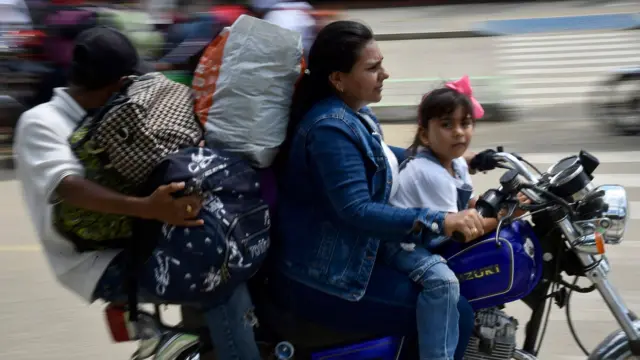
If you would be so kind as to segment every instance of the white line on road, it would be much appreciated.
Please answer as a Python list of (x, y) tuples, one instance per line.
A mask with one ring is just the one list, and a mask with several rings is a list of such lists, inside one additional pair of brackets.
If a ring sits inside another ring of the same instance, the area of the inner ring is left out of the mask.
[(589, 97), (588, 99), (583, 96), (578, 96), (556, 97), (558, 96), (551, 98), (533, 98), (511, 99), (511, 101), (519, 106), (526, 106), (535, 107), (546, 106), (544, 107), (559, 105), (565, 105), (570, 104), (583, 103), (587, 100), (592, 101), (603, 101), (607, 99), (606, 97)]
[(608, 51), (594, 52), (589, 52), (591, 51), (583, 52), (559, 53), (542, 53), (538, 54), (516, 55), (509, 55), (500, 57), (503, 60), (522, 60), (543, 59), (586, 58), (590, 58), (607, 57), (607, 58), (632, 55), (636, 55), (640, 54), (640, 49), (635, 50)]
[[(506, 62), (502, 64), (501, 68), (530, 67), (560, 66), (570, 65), (568, 66), (591, 64), (597, 64), (601, 65), (610, 64), (615, 67), (619, 67), (619, 65), (627, 63), (634, 64), (640, 63), (640, 56), (634, 57), (615, 58), (599, 59), (594, 59), (590, 58), (562, 60), (535, 60), (535, 56), (530, 58), (531, 61)], [(637, 54), (640, 55), (640, 50)]]
[(511, 85), (548, 84), (556, 85), (561, 84), (573, 84), (596, 83), (602, 80), (602, 76), (586, 76), (584, 77), (566, 77), (560, 78), (556, 77), (542, 78), (514, 78), (509, 80), (508, 83)]
[(612, 50), (617, 49), (628, 50), (631, 44), (627, 43), (619, 43), (617, 44), (600, 45), (574, 46), (567, 46), (551, 48), (546, 46), (531, 48), (520, 48), (498, 49), (496, 53), (507, 54), (539, 53), (542, 52), (548, 53), (555, 52), (567, 53), (573, 51), (606, 50)]
[(547, 86), (549, 87), (531, 88), (510, 89), (511, 96), (526, 95), (542, 95), (565, 94), (576, 94), (576, 95), (593, 91), (593, 90), (590, 86), (574, 87), (559, 87)]
[(636, 41), (637, 37), (635, 36), (623, 36), (607, 39), (596, 39), (574, 40), (557, 40), (541, 41), (519, 42), (501, 42), (499, 46), (503, 48), (521, 48), (539, 46), (562, 46), (571, 44), (575, 45), (586, 44), (592, 45), (597, 44), (626, 43), (628, 45)]
[(597, 73), (608, 72), (613, 70), (617, 68), (614, 64), (610, 66), (592, 67), (569, 67), (547, 68), (539, 69), (541, 68), (515, 69), (501, 71), (503, 75), (519, 75), (542, 74), (557, 74), (580, 73)]
[(510, 36), (497, 39), (503, 42), (508, 42), (533, 41), (551, 39), (584, 39), (589, 38), (593, 39), (598, 38), (619, 38), (622, 36), (629, 35), (625, 32), (603, 32), (601, 33), (573, 34), (563, 35), (544, 35), (522, 36)]

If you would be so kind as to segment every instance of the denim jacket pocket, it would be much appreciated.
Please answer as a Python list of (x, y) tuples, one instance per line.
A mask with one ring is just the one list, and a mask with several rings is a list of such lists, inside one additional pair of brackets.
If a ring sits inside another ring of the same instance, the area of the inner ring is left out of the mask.
[(311, 275), (319, 278), (327, 276), (336, 246), (338, 237), (338, 233), (334, 226), (327, 222), (324, 222), (321, 226), (319, 244), (317, 247), (313, 261), (309, 265), (310, 276)]

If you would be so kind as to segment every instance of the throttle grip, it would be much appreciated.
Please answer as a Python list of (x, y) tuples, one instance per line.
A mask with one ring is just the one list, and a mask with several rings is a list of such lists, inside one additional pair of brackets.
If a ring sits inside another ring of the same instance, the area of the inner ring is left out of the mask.
[(454, 231), (451, 237), (454, 241), (463, 243), (467, 240), (466, 239), (463, 233), (459, 231)]

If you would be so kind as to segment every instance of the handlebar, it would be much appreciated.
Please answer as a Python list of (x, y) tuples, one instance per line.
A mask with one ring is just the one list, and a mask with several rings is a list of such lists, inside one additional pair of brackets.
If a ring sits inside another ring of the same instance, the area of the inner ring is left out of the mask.
[[(509, 162), (517, 172), (533, 184), (539, 183), (540, 177), (529, 170), (529, 168), (515, 155), (511, 153), (501, 151), (494, 154), (494, 159), (500, 162)], [(493, 215), (491, 207), (482, 206), (480, 202), (476, 203), (476, 208), (479, 214), (483, 217), (489, 217)], [(466, 239), (463, 233), (459, 231), (454, 231), (451, 237), (454, 241), (461, 242), (465, 242)], [(523, 193), (533, 200), (539, 199), (538, 194), (527, 190), (528, 189), (522, 189)], [(501, 186), (500, 190), (502, 190)]]
[(520, 174), (527, 178), (530, 182), (534, 184), (538, 182), (540, 178), (536, 174), (532, 173), (529, 169), (519, 158), (514, 155), (510, 153), (504, 152), (499, 152), (494, 155), (495, 159), (499, 161), (505, 161), (510, 163), (518, 172)]

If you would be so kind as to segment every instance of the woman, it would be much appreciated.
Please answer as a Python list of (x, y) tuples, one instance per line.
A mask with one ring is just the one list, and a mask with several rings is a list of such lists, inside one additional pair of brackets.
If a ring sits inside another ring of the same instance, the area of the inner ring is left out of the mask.
[[(428, 308), (418, 299), (424, 292), (404, 275), (375, 261), (382, 241), (419, 243), (428, 237), (460, 231), (469, 239), (482, 235), (481, 219), (474, 209), (453, 213), (438, 212), (427, 209), (401, 209), (386, 205), (394, 188), (394, 175), (405, 151), (385, 145), (377, 121), (366, 105), (380, 101), (383, 82), (388, 76), (382, 65), (382, 56), (370, 29), (360, 23), (349, 21), (339, 21), (327, 25), (318, 35), (310, 51), (308, 71), (296, 90), (289, 135), (280, 158), (280, 188), (275, 226), (278, 235), (277, 253), (274, 260), (277, 266), (279, 287), (294, 309), (315, 320), (354, 331), (408, 333), (418, 328), (420, 358), (426, 360), (461, 359), (473, 325), (473, 313), (465, 299), (458, 302), (460, 339), (431, 336), (432, 328), (444, 326), (431, 320), (434, 309)], [(460, 290), (455, 276), (440, 279), (453, 292)], [(423, 271), (431, 271), (435, 264), (424, 264)], [(340, 319), (333, 324), (326, 319)]]

